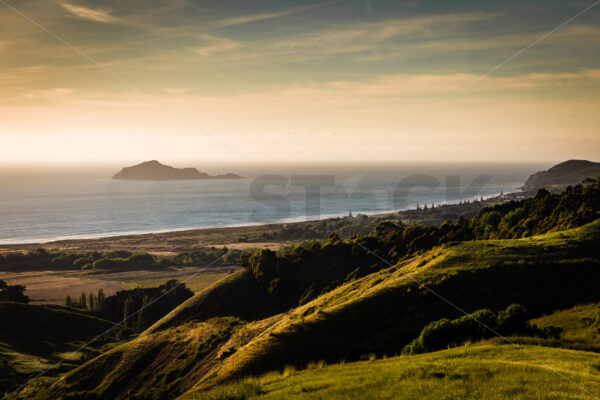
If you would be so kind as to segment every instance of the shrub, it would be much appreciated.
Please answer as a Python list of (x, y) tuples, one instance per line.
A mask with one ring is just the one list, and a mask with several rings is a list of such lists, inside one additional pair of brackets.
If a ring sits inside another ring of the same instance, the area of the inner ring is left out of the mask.
[(522, 305), (512, 304), (505, 310), (495, 313), (488, 309), (482, 309), (454, 320), (442, 319), (425, 326), (418, 337), (403, 348), (403, 354), (415, 354), (440, 350), (444, 349), (450, 346), (456, 346), (466, 342), (473, 342), (493, 337), (497, 335), (530, 334), (544, 335), (529, 324), (526, 310)]

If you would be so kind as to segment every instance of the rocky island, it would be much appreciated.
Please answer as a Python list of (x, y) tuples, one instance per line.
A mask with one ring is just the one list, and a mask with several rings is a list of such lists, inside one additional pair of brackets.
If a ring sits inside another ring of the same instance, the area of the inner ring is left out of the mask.
[(191, 180), (214, 179), (241, 179), (241, 176), (231, 173), (213, 176), (207, 174), (199, 171), (195, 168), (176, 168), (162, 164), (158, 161), (152, 160), (133, 166), (124, 168), (111, 178), (115, 180), (140, 180), (153, 181), (176, 180)]

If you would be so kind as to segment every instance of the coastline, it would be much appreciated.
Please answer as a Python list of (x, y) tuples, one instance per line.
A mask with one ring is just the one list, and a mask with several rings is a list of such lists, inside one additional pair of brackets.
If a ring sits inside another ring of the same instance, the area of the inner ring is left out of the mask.
[[(112, 232), (104, 234), (52, 238), (48, 240), (34, 240), (0, 244), (0, 254), (17, 251), (30, 251), (40, 248), (73, 251), (126, 249), (161, 254), (166, 254), (206, 247), (221, 247), (238, 248), (259, 247), (275, 249), (295, 240), (268, 239), (286, 227), (292, 229), (317, 223), (345, 219), (348, 215), (330, 214), (311, 217), (295, 217), (273, 222), (262, 222), (223, 226), (205, 227), (193, 227), (178, 229), (168, 229), (148, 232), (136, 231), (118, 233)], [(398, 210), (381, 210), (357, 213), (353, 216), (366, 215), (371, 220), (385, 219), (391, 217), (414, 222), (414, 214), (423, 212), (412, 208)], [(486, 197), (480, 208), (502, 201), (508, 201), (529, 196), (527, 192), (500, 193)], [(436, 209), (440, 210), (449, 207), (461, 209), (473, 204), (474, 198), (439, 203)], [(459, 204), (466, 200), (470, 202), (466, 204)]]

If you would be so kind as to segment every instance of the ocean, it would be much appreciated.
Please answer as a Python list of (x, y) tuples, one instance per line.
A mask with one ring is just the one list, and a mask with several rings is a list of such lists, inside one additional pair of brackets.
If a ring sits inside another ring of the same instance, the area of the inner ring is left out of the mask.
[(120, 170), (121, 166), (86, 167), (81, 166), (61, 167), (44, 166), (28, 167), (5, 166), (0, 168), (0, 244), (45, 242), (63, 239), (89, 238), (138, 233), (145, 233), (213, 227), (222, 227), (310, 220), (360, 214), (370, 214), (414, 208), (418, 205), (452, 203), (517, 191), (530, 174), (550, 167), (552, 163), (525, 164), (473, 163), (406, 163), (375, 165), (212, 165), (203, 167), (188, 163), (177, 167), (192, 166), (211, 174), (231, 172), (244, 176), (239, 180), (166, 181), (162, 182), (110, 180), (111, 176)]

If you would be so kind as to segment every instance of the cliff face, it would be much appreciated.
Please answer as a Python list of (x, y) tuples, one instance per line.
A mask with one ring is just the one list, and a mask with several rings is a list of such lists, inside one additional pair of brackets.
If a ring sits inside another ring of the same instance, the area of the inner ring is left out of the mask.
[(579, 184), (588, 178), (594, 179), (600, 175), (600, 163), (583, 160), (569, 160), (556, 165), (546, 171), (537, 172), (529, 177), (522, 188), (525, 191), (534, 191), (543, 188), (550, 190), (560, 190), (565, 188), (566, 186)]
[(176, 168), (162, 164), (156, 160), (152, 160), (130, 167), (123, 168), (120, 172), (114, 175), (111, 179), (120, 180), (149, 180), (153, 181), (168, 180), (187, 180), (210, 179), (238, 179), (241, 177), (232, 173), (213, 177), (205, 173), (200, 172), (194, 168)]

